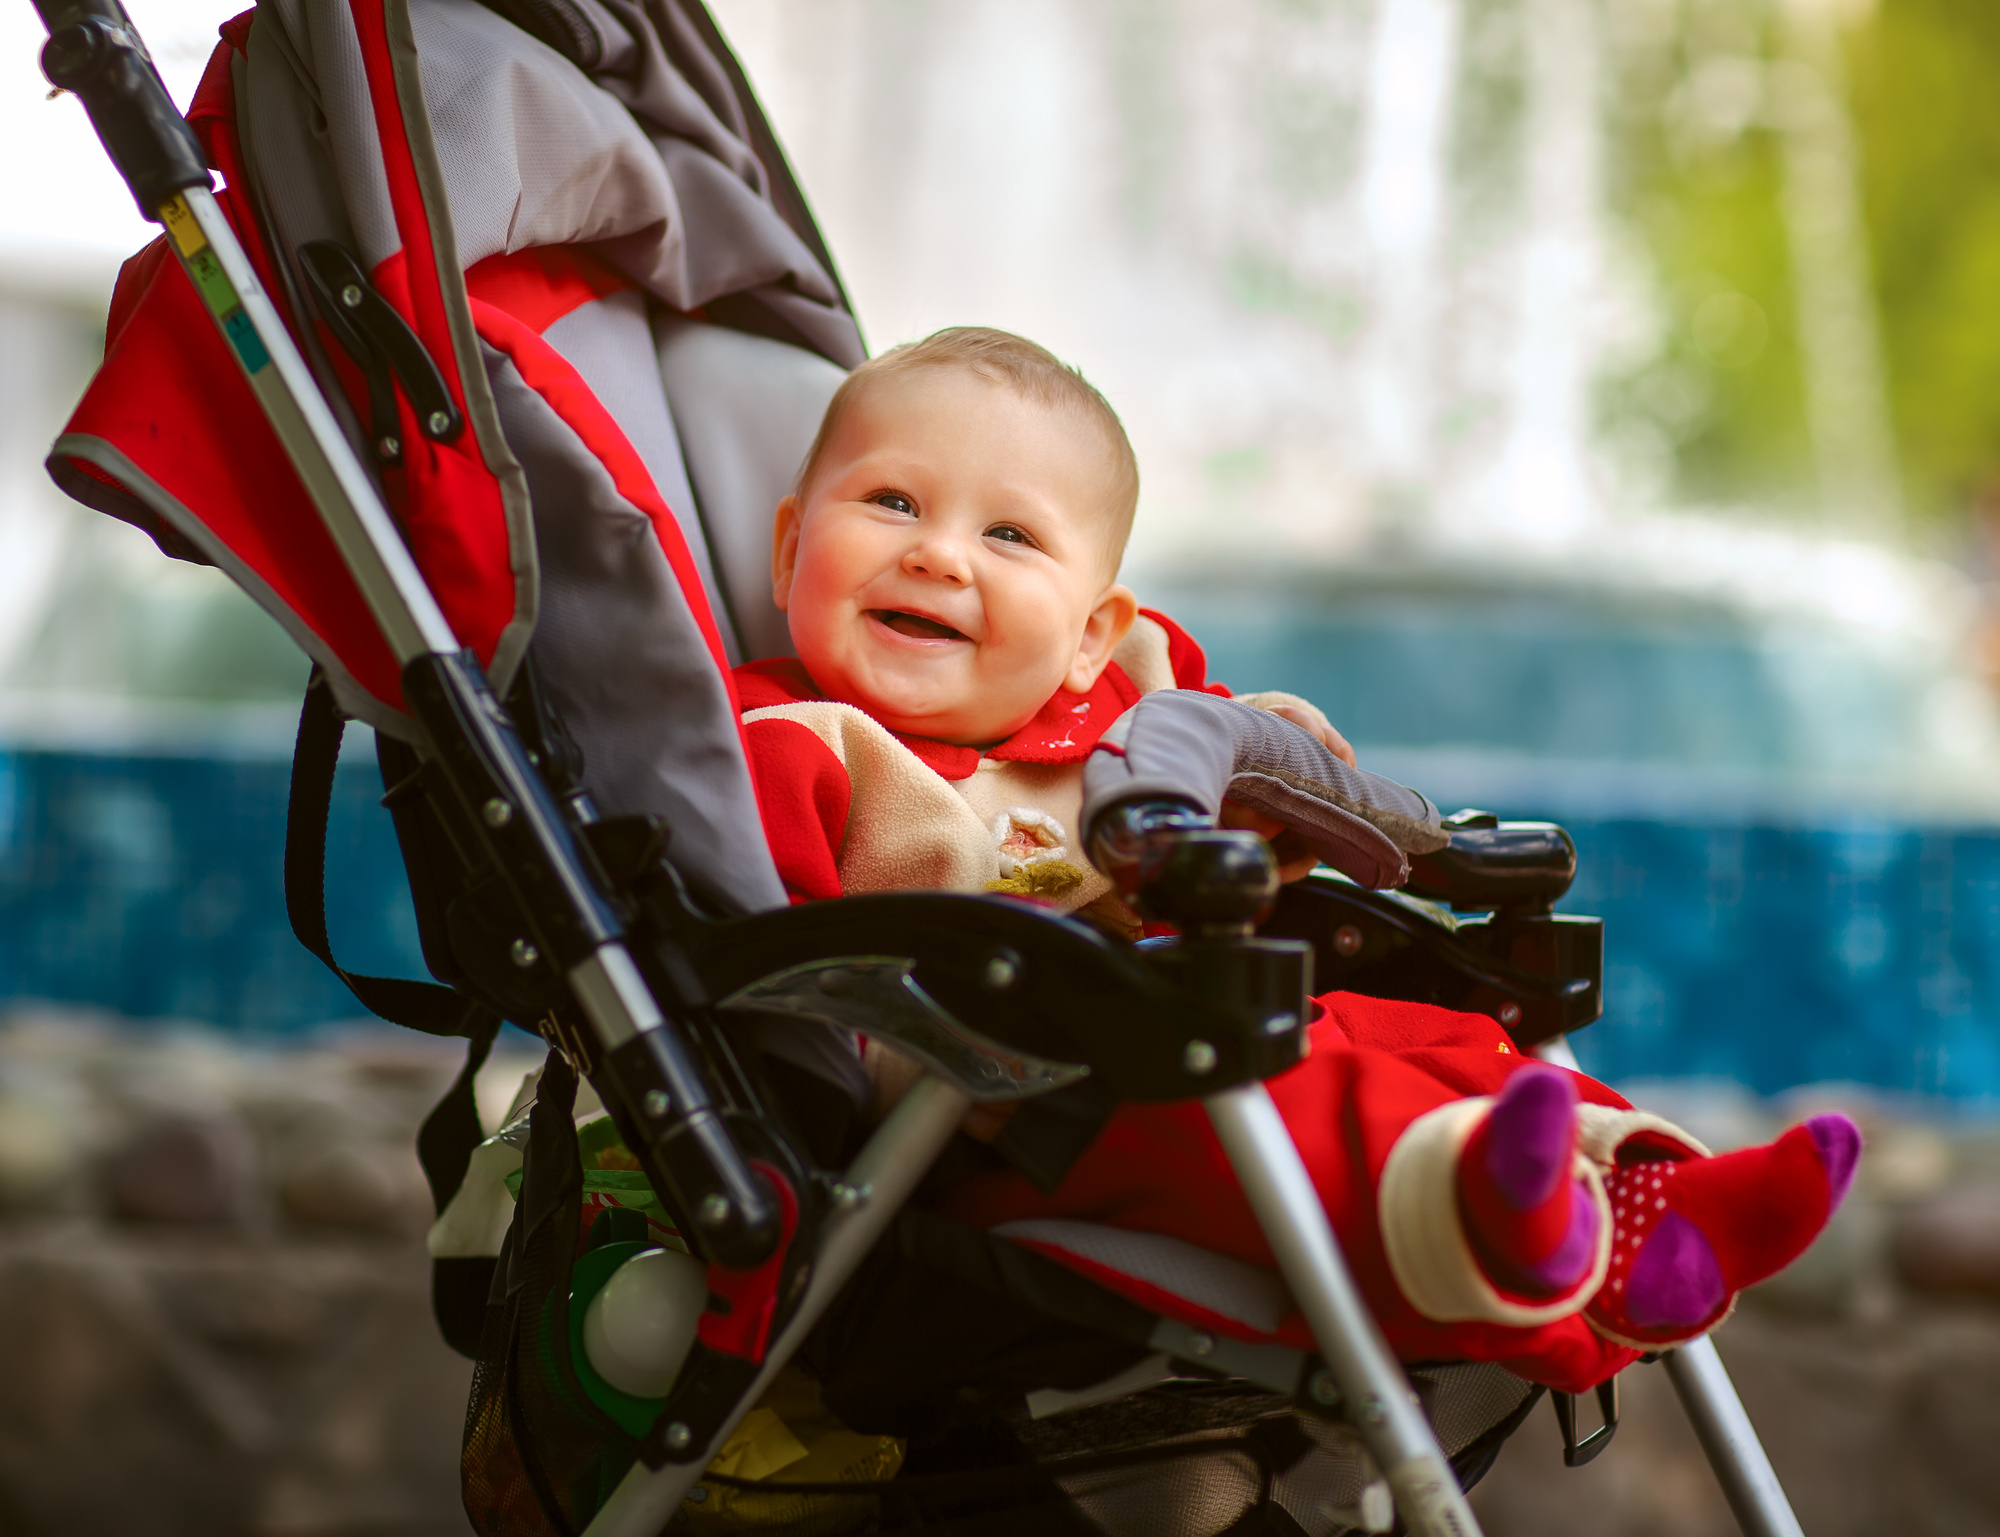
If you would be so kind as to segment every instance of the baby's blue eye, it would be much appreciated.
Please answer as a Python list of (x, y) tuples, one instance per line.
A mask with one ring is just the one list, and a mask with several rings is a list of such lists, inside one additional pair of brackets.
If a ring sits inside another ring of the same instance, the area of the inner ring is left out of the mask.
[(986, 537), (992, 538), (1006, 542), (1012, 542), (1030, 545), (1034, 543), (1032, 537), (1015, 525), (995, 525), (986, 531)]
[(903, 514), (913, 514), (915, 510), (914, 503), (903, 494), (891, 491), (883, 491), (875, 494), (868, 499), (889, 510)]

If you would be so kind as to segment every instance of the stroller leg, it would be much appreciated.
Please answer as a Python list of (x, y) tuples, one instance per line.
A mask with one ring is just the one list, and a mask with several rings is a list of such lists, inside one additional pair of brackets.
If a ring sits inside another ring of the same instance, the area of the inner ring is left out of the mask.
[(1803, 1537), (1802, 1530), (1711, 1339), (1706, 1336), (1665, 1354), (1662, 1361), (1745, 1537)]
[[(1705, 1336), (1663, 1355), (1668, 1374), (1745, 1537), (1803, 1537), (1802, 1530), (1711, 1339)], [(1534, 1048), (1534, 1054), (1546, 1062), (1581, 1071), (1577, 1060), (1565, 1037), (1556, 1037)]]
[(701, 1454), (684, 1463), (668, 1463), (656, 1470), (636, 1461), (586, 1529), (582, 1537), (657, 1537), (741, 1418), (754, 1405), (894, 1218), (959, 1126), (971, 1101), (955, 1088), (934, 1077), (925, 1077), (912, 1087), (855, 1158), (845, 1182), (869, 1195), (856, 1210), (838, 1213), (828, 1221), (806, 1294), (797, 1312), (769, 1348), (760, 1374)]
[(1398, 1511), (1413, 1537), (1478, 1537), (1479, 1527), (1407, 1380), (1358, 1293), (1298, 1150), (1261, 1081), (1216, 1094), (1203, 1104), (1279, 1262), (1282, 1273), (1318, 1341), (1352, 1423), (1390, 1483)]

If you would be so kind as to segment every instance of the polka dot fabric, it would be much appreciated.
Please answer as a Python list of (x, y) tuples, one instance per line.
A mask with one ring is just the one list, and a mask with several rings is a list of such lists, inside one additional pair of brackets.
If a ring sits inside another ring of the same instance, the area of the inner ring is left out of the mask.
[(1678, 1162), (1648, 1161), (1615, 1167), (1604, 1181), (1612, 1212), (1613, 1238), (1609, 1268), (1591, 1311), (1614, 1337), (1652, 1345), (1687, 1338), (1714, 1323), (1727, 1309), (1728, 1298), (1712, 1250), (1701, 1235), (1674, 1212), (1672, 1198), (1684, 1165)]
[(1586, 1308), (1586, 1317), (1599, 1332), (1621, 1343), (1648, 1349), (1680, 1343), (1702, 1334), (1726, 1316), (1737, 1292), (1776, 1273), (1797, 1258), (1821, 1232), (1843, 1196), (1859, 1150), (1859, 1133), (1845, 1117), (1828, 1115), (1793, 1129), (1772, 1143), (1712, 1157), (1622, 1163), (1605, 1172), (1606, 1195), (1612, 1210), (1613, 1240), (1606, 1280)]

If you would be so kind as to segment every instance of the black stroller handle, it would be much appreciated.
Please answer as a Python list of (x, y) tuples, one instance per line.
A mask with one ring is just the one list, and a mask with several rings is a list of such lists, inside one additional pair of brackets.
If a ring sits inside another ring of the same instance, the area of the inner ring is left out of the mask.
[[(728, 1270), (752, 1270), (775, 1253), (783, 1237), (777, 1190), (751, 1166), (706, 1095), (694, 1052), (680, 1026), (660, 1005), (625, 942), (625, 926), (601, 869), (582, 847), (475, 657), (463, 649), (411, 556), (372, 477), (350, 444), (215, 197), (198, 141), (167, 95), (143, 43), (116, 0), (36, 0), (51, 36), (42, 56), (51, 80), (81, 96), (99, 136), (147, 217), (165, 225), (168, 243), (229, 347), (401, 670), (405, 700), (459, 815), (457, 825), (505, 882), (527, 933), (516, 940), (516, 963), (529, 968), (545, 957), (563, 973), (590, 1038), (579, 1043), (602, 1095), (658, 1189), (672, 1192), (682, 1210), (696, 1213), (705, 1256)], [(700, 1007), (705, 999), (674, 998), (676, 1007)]]
[(42, 68), (52, 85), (79, 96), (104, 147), (134, 197), (143, 218), (160, 223), (163, 207), (178, 191), (213, 187), (200, 142), (171, 101), (148, 51), (117, 0), (35, 0), (50, 36), (41, 53)]

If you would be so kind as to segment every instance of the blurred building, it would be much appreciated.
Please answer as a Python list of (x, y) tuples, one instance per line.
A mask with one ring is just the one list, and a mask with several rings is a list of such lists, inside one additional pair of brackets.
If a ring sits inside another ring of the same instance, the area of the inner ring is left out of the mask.
[[(1604, 8), (1587, 0), (1377, 0), (1351, 5), (1118, 0), (719, 0), (716, 10), (775, 116), (877, 349), (948, 323), (1002, 324), (1043, 340), (1102, 385), (1131, 428), (1146, 483), (1129, 576), (1208, 639), (1220, 676), (1320, 698), (1373, 763), (1452, 803), (1565, 820), (1584, 848), (1575, 903), (1611, 918), (1610, 1017), (1579, 1043), (1601, 1071), (1729, 1073), (1766, 1089), (1833, 1075), (1980, 1100), (2000, 1093), (2000, 981), (1988, 974), (2000, 913), (1992, 860), (1994, 711), (1967, 661), (1977, 595), (1951, 568), (1898, 553), (1881, 535), (1899, 515), (1875, 325), (1860, 160), (1837, 48), (1842, 15), (1709, 3)], [(163, 561), (135, 531), (59, 503), (38, 463), (93, 357), (111, 262), (25, 262), (2, 298), (0, 493), (9, 599), (0, 612), (0, 987), (255, 1030), (351, 1015), (354, 1004), (290, 939), (278, 893), (287, 752), (304, 666), (274, 628), (210, 572)], [(357, 741), (341, 772), (329, 876), (335, 944), (358, 969), (415, 970), (409, 912), (370, 756)], [(1634, 199), (1699, 209), (1729, 155), (1759, 168), (1778, 266), (1816, 277), (1770, 286), (1719, 266), (1691, 290)], [(1698, 474), (1713, 420), (1763, 368), (1792, 379), (1797, 483), (1744, 507)], [(155, 48), (191, 79), (210, 19), (162, 3)]]

